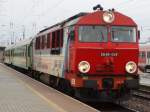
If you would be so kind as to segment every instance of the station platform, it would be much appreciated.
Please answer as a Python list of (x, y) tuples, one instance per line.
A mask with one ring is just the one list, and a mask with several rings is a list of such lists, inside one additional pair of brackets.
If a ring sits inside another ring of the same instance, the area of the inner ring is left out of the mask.
[(0, 64), (0, 112), (97, 112), (99, 111), (82, 103), (74, 99), (55, 90), (29, 77), (10, 68), (3, 64)]

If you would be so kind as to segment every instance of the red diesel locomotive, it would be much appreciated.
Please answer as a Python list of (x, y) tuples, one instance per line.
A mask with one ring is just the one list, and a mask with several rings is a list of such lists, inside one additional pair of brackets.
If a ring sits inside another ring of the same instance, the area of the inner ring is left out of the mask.
[(69, 43), (68, 52), (69, 50), (68, 63), (69, 63), (66, 69), (65, 76), (66, 79), (70, 80), (72, 86), (77, 89), (76, 92), (80, 92), (83, 98), (87, 93), (92, 94), (91, 91), (97, 90), (99, 95), (97, 95), (102, 97), (100, 98), (109, 97), (118, 97), (122, 95), (128, 94), (131, 89), (137, 89), (139, 82), (139, 77), (137, 73), (138, 57), (139, 49), (138, 42), (139, 34), (138, 36), (137, 26), (135, 22), (130, 18), (118, 12), (114, 11), (105, 11), (99, 10), (88, 14), (80, 18), (74, 26), (73, 36), (69, 37), (71, 42)]
[[(137, 29), (137, 25), (131, 18), (120, 13), (114, 10), (103, 11), (102, 7), (96, 7), (94, 12), (90, 13), (81, 13), (70, 18), (62, 22), (41, 31), (36, 35), (30, 43), (28, 43), (29, 48), (27, 49), (29, 53), (26, 59), (28, 59), (27, 64), (30, 60), (30, 64), (26, 68), (32, 71), (34, 77), (44, 80), (50, 85), (59, 87), (61, 89), (69, 92), (80, 98), (86, 98), (105, 100), (110, 101), (114, 100), (121, 98), (130, 94), (130, 89), (137, 89), (139, 85), (139, 77), (137, 71), (139, 48), (138, 44), (139, 34)], [(8, 49), (7, 57), (8, 56), (10, 49)]]

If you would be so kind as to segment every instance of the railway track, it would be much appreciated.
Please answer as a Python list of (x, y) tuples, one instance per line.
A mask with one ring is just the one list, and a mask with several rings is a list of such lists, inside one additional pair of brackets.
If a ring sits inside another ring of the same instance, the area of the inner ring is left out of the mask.
[(113, 103), (99, 103), (93, 102), (95, 103), (91, 102), (86, 104), (88, 104), (88, 105), (100, 111), (101, 112), (138, 112), (132, 109), (127, 108), (117, 104)]
[(150, 101), (150, 87), (148, 86), (141, 85), (139, 89), (135, 91), (132, 92), (133, 97), (137, 97), (136, 98), (148, 101)]

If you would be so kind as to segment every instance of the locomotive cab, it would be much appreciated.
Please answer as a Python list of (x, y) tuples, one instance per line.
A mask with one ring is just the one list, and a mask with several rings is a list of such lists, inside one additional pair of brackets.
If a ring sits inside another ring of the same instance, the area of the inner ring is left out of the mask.
[(68, 75), (66, 75), (70, 81), (72, 86), (79, 90), (80, 94), (85, 93), (90, 93), (91, 89), (98, 91), (99, 96), (108, 96), (115, 97), (123, 93), (122, 90), (129, 91), (132, 89), (137, 89), (139, 85), (139, 81), (137, 71), (139, 46), (138, 48), (138, 35), (137, 26), (134, 21), (130, 18), (118, 12), (114, 11), (105, 11), (99, 10), (89, 14), (85, 16), (81, 17), (77, 23), (73, 28), (74, 30), (70, 32), (69, 37), (70, 38), (69, 47)]

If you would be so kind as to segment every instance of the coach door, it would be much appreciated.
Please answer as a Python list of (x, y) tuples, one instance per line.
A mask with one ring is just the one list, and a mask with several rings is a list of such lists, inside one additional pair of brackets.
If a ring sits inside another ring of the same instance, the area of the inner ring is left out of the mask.
[(32, 44), (29, 44), (27, 47), (27, 67), (31, 67), (32, 61)]

